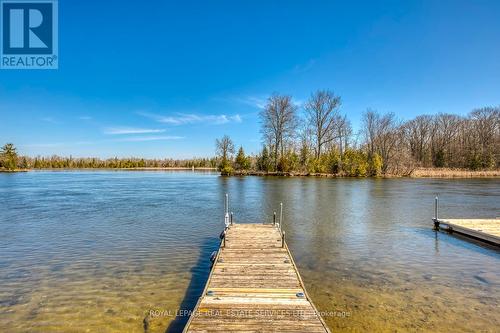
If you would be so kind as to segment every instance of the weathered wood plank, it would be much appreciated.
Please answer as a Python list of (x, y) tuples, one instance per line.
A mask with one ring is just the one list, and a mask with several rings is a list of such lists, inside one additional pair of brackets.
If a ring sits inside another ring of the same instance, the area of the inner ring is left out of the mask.
[(309, 298), (286, 244), (282, 245), (281, 232), (274, 225), (242, 224), (234, 224), (227, 231), (224, 246), (220, 248), (202, 297), (199, 300), (193, 315), (186, 326), (183, 332), (260, 332), (330, 332)]
[(454, 232), (493, 244), (500, 246), (500, 219), (439, 219), (439, 228), (450, 232)]

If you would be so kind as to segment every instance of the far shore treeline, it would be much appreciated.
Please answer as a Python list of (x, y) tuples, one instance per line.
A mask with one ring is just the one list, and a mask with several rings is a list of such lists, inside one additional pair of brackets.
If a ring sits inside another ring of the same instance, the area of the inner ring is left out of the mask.
[(260, 113), (262, 144), (262, 151), (256, 156), (246, 156), (241, 145), (236, 155), (233, 141), (227, 135), (216, 141), (216, 149), (219, 162), (218, 167), (223, 174), (243, 174), (247, 173), (266, 174), (327, 174), (341, 176), (370, 176), (393, 175), (403, 176), (410, 175), (418, 168), (451, 168), (469, 170), (498, 170), (500, 166), (500, 107), (484, 107), (473, 110), (466, 116), (444, 113), (433, 115), (421, 115), (406, 121), (397, 118), (394, 113), (380, 113), (370, 108), (363, 113), (361, 128), (355, 133), (347, 116), (340, 111), (341, 98), (329, 90), (314, 92), (305, 104), (299, 107), (289, 95), (274, 94), (268, 98), (266, 105)]
[(46, 169), (85, 169), (89, 168), (94, 169), (125, 169), (148, 168), (210, 168), (215, 169), (218, 163), (216, 158), (170, 159), (154, 159), (132, 158), (111, 158), (107, 159), (91, 158), (80, 158), (53, 156), (49, 157), (38, 157), (18, 156), (17, 150), (12, 143), (8, 143), (0, 149), (0, 169), (9, 170)]
[(360, 130), (354, 131), (346, 114), (341, 113), (341, 98), (329, 90), (322, 90), (311, 94), (310, 99), (300, 106), (288, 95), (273, 94), (268, 98), (267, 103), (260, 113), (262, 148), (257, 155), (246, 155), (241, 145), (236, 154), (234, 141), (226, 135), (216, 140), (216, 156), (207, 158), (174, 159), (113, 158), (107, 159), (62, 157), (58, 156), (44, 157), (19, 156), (13, 143), (6, 143), (0, 150), (0, 170), (96, 168), (122, 169), (145, 168), (218, 168), (222, 174), (293, 174), (298, 175), (325, 174), (339, 176), (409, 176), (418, 168), (448, 168), (468, 170), (500, 170), (500, 106), (478, 108), (463, 116), (447, 113), (432, 115), (421, 115), (409, 120), (398, 119), (394, 113), (383, 113), (370, 109), (363, 112)]

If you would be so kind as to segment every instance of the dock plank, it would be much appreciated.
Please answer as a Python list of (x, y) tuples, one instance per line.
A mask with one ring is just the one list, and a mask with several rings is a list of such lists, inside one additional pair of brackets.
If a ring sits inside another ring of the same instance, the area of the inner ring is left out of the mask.
[(451, 232), (455, 232), (484, 241), (497, 245), (500, 245), (500, 219), (439, 219), (439, 228)]
[(195, 309), (183, 332), (195, 333), (200, 332), (260, 332), (330, 332), (308, 296), (286, 243), (282, 246), (281, 231), (273, 225), (255, 224), (234, 224), (227, 230), (224, 245), (220, 247), (208, 281)]

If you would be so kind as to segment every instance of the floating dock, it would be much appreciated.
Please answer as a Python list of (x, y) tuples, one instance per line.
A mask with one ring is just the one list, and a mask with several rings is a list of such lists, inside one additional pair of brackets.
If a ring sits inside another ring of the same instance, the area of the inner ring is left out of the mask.
[(434, 221), (435, 223), (435, 228), (441, 230), (441, 229), (451, 233), (457, 233), (466, 236), (495, 245), (500, 246), (500, 219), (438, 219)]
[(439, 218), (439, 199), (436, 195), (435, 200), (435, 212), (433, 220), (435, 231), (444, 230), (451, 233), (456, 233), (465, 236), (487, 243), (498, 246), (500, 246), (500, 218), (492, 219), (443, 219)]
[(285, 235), (277, 224), (231, 224), (227, 227), (203, 293), (198, 302), (183, 332), (197, 333), (206, 332), (260, 332), (283, 332), (287, 333), (318, 332), (330, 332), (320, 315), (307, 294), (304, 285), (285, 241)]

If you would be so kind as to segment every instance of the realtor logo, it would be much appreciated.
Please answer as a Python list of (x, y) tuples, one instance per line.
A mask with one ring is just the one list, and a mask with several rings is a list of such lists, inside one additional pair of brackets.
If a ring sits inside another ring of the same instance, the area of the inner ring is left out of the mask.
[(0, 64), (0, 69), (58, 69), (58, 5), (57, 0), (0, 0), (0, 26), (1, 30), (0, 37), (0, 55), (1, 59)]

